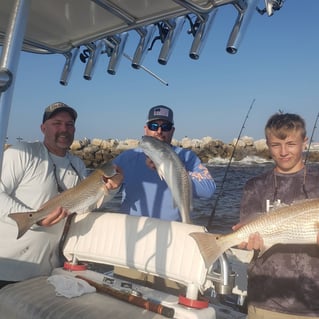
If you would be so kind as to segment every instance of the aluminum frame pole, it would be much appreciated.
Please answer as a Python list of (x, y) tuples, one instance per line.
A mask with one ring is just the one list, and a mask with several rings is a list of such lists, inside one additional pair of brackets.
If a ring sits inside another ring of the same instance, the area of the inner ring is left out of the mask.
[(11, 107), (15, 80), (25, 32), (27, 19), (31, 3), (31, 0), (12, 0), (12, 10), (7, 29), (6, 37), (2, 48), (0, 66), (0, 72), (10, 75), (11, 78), (10, 83), (0, 95), (0, 140), (2, 144), (0, 146), (0, 175), (2, 170), (2, 165), (4, 146), (6, 140), (9, 118)]

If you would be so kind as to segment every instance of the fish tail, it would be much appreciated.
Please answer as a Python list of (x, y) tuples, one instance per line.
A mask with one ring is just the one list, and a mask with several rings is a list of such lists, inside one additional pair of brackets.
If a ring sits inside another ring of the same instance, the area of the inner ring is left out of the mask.
[(230, 247), (226, 241), (222, 239), (221, 235), (219, 234), (215, 234), (199, 232), (192, 232), (194, 233), (190, 233), (190, 236), (194, 238), (199, 248), (201, 254), (204, 260), (206, 267), (209, 268), (223, 253), (225, 251)]
[(33, 224), (33, 221), (29, 219), (32, 215), (30, 216), (30, 213), (26, 212), (21, 212), (19, 213), (10, 213), (8, 216), (16, 222), (18, 227), (18, 232), (17, 239), (18, 239), (23, 236), (26, 232)]

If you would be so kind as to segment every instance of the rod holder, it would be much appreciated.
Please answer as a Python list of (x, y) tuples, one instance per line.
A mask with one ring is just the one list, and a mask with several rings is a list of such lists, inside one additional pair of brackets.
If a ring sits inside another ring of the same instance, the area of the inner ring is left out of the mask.
[[(108, 74), (115, 75), (117, 71), (120, 61), (123, 55), (123, 53), (126, 43), (128, 36), (128, 34), (129, 33), (125, 32), (121, 34), (116, 36), (113, 36), (110, 40), (113, 45), (112, 51), (109, 62), (107, 70)], [(110, 45), (109, 41), (108, 44)]]
[(165, 21), (165, 22), (169, 29), (163, 44), (159, 55), (158, 62), (163, 65), (166, 65), (175, 45), (178, 37), (181, 32), (182, 29), (186, 18), (185, 16), (180, 16), (175, 19)]
[(225, 253), (223, 253), (219, 258), (219, 263), (220, 269), (211, 271), (207, 276), (214, 284), (215, 292), (218, 294), (231, 294), (235, 284), (235, 281), (236, 273), (233, 272), (228, 261), (228, 259)]
[(100, 57), (103, 46), (103, 40), (101, 40), (94, 43), (87, 45), (87, 47), (89, 51), (89, 56), (84, 73), (83, 77), (87, 80), (91, 80), (93, 75), (98, 58)]
[(200, 54), (207, 40), (207, 37), (210, 31), (218, 9), (214, 9), (210, 14), (197, 16), (201, 21), (199, 25), (195, 34), (189, 54), (190, 58), (197, 60), (200, 56)]
[(258, 0), (249, 0), (241, 1), (243, 0), (238, 0), (233, 3), (238, 12), (238, 15), (232, 30), (226, 47), (226, 51), (231, 54), (237, 53), (240, 44), (243, 36), (246, 31), (247, 27), (250, 22), (253, 13), (256, 9)]
[(64, 65), (60, 79), (60, 84), (66, 86), (68, 83), (71, 73), (75, 60), (78, 55), (79, 50), (79, 46), (78, 48), (76, 48), (72, 51), (65, 53), (64, 55), (66, 59), (66, 61)]
[(135, 51), (131, 64), (133, 68), (138, 69), (139, 69), (145, 56), (154, 33), (156, 28), (156, 25), (152, 24), (143, 28), (136, 29), (140, 36), (140, 40), (138, 45)]

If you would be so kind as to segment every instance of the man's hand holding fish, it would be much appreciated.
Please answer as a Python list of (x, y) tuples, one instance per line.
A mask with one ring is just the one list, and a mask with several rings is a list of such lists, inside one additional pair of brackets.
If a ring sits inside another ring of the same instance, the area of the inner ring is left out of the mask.
[(68, 211), (65, 209), (61, 207), (59, 207), (55, 209), (50, 213), (43, 219), (37, 222), (38, 225), (40, 226), (49, 227), (58, 223), (68, 215)]
[(114, 165), (114, 168), (116, 172), (116, 174), (104, 180), (105, 182), (105, 187), (107, 188), (108, 192), (116, 191), (117, 192), (119, 188), (122, 184), (123, 180), (123, 172), (119, 166)]
[[(265, 247), (264, 248), (264, 243), (262, 237), (261, 237), (259, 232), (255, 232), (250, 234), (247, 241), (244, 241), (237, 245), (238, 248), (240, 249), (255, 250), (259, 250), (263, 251)], [(233, 231), (236, 231), (244, 225), (243, 223), (239, 223), (235, 225), (232, 228)]]

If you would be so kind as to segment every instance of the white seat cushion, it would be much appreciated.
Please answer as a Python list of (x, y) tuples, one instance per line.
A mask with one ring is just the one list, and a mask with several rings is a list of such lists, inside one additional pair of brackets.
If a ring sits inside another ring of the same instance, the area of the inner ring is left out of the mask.
[(68, 260), (78, 259), (76, 260), (101, 263), (137, 269), (137, 270), (173, 280), (187, 286), (191, 284), (201, 290), (205, 290), (207, 269), (201, 256), (198, 247), (193, 238), (188, 235), (192, 232), (205, 231), (204, 227), (171, 221), (165, 221), (153, 218), (133, 216), (115, 213), (87, 213), (75, 217), (71, 225), (63, 252)]

